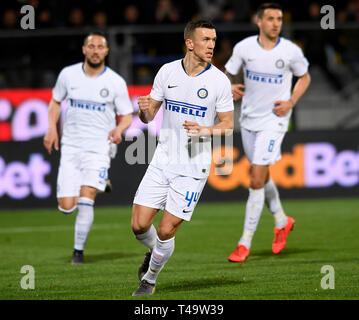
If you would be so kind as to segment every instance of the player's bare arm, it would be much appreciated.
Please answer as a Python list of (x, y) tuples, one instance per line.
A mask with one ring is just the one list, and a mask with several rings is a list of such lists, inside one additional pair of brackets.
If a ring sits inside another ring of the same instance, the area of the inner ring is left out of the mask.
[(284, 101), (280, 100), (274, 102), (275, 106), (273, 110), (274, 113), (278, 116), (284, 116), (295, 106), (298, 101), (306, 91), (311, 81), (311, 78), (309, 73), (307, 73), (300, 77), (299, 77), (294, 87), (291, 97), (288, 101)]
[(246, 87), (242, 84), (238, 82), (241, 82), (240, 77), (241, 79), (240, 73), (237, 75), (233, 75), (231, 74), (227, 71), (225, 71), (225, 73), (229, 79), (232, 85), (231, 86), (233, 98), (234, 101), (237, 101), (242, 98), (245, 94), (246, 93), (242, 90), (240, 90), (245, 88)]
[(59, 138), (57, 128), (57, 124), (59, 120), (61, 111), (61, 104), (53, 99), (52, 98), (49, 104), (48, 113), (49, 126), (43, 142), (45, 147), (49, 154), (51, 154), (53, 146), (56, 151), (60, 150), (59, 149)]
[(150, 95), (146, 95), (148, 96), (143, 96), (139, 97), (138, 101), (139, 109), (140, 109), (139, 113), (139, 117), (143, 123), (148, 123), (153, 120), (162, 103), (162, 101), (158, 101), (151, 98)]
[(124, 131), (131, 125), (132, 119), (132, 114), (128, 114), (126, 115), (122, 115), (118, 124), (114, 129), (109, 132), (108, 140), (113, 143), (120, 144), (122, 141), (122, 136)]
[(200, 126), (198, 123), (189, 121), (186, 120), (183, 125), (187, 132), (188, 136), (199, 136), (222, 135), (230, 135), (233, 133), (234, 121), (234, 111), (229, 111), (227, 112), (218, 112), (217, 115), (220, 121), (215, 125), (210, 127)]

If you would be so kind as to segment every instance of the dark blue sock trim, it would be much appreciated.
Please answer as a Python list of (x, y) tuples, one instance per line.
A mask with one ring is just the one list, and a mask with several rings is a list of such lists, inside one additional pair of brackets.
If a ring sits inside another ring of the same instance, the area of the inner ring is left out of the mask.
[(78, 205), (89, 206), (93, 207), (95, 205), (92, 204), (79, 202)]

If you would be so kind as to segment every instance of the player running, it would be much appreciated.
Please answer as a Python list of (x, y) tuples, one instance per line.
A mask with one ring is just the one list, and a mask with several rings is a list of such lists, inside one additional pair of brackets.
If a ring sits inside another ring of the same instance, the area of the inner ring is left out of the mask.
[[(57, 189), (58, 209), (66, 214), (72, 213), (78, 208), (75, 226), (74, 249), (71, 262), (76, 265), (84, 262), (83, 250), (94, 219), (94, 204), (97, 193), (105, 191), (108, 172), (110, 165), (110, 153), (114, 151), (112, 145), (121, 143), (123, 132), (131, 125), (133, 108), (129, 97), (125, 80), (104, 64), (109, 49), (106, 38), (100, 33), (95, 32), (88, 35), (85, 39), (82, 50), (85, 57), (85, 61), (64, 68), (59, 74), (49, 106), (49, 127), (44, 139), (44, 145), (50, 155), (53, 148), (59, 150), (59, 139), (57, 128), (61, 110), (60, 101), (67, 100), (67, 107), (61, 142), (61, 155), (57, 181)], [(120, 121), (116, 127), (116, 115), (121, 115)]]
[[(308, 62), (299, 47), (292, 42), (280, 36), (283, 15), (281, 7), (273, 2), (260, 5), (257, 15), (257, 25), (259, 29), (259, 35), (246, 38), (235, 45), (232, 56), (225, 65), (226, 72), (232, 83), (242, 67), (244, 72), (245, 96), (242, 90), (244, 86), (240, 84), (232, 84), (233, 99), (237, 100), (243, 96), (241, 107), (241, 115), (240, 120), (242, 140), (245, 153), (251, 165), (249, 196), (247, 200), (243, 233), (236, 248), (228, 257), (229, 261), (238, 262), (245, 261), (250, 251), (252, 239), (257, 227), (264, 204), (265, 202), (275, 219), (274, 237), (272, 248), (273, 253), (277, 254), (282, 251), (285, 246), (289, 231), (293, 228), (295, 220), (291, 217), (286, 215), (281, 204), (276, 186), (270, 176), (269, 166), (281, 159), (281, 144), (286, 133), (293, 108), (310, 84), (310, 76), (308, 72)], [(297, 81), (291, 93), (292, 79), (293, 75), (299, 77)]]
[[(154, 118), (163, 102), (163, 120), (159, 138), (159, 142), (152, 160), (139, 186), (134, 199), (132, 215), (132, 229), (137, 239), (149, 249), (144, 261), (139, 270), (140, 285), (133, 295), (151, 295), (154, 291), (157, 278), (160, 272), (173, 253), (175, 244), (175, 235), (183, 221), (189, 221), (198, 202), (208, 176), (211, 163), (211, 134), (231, 134), (233, 127), (233, 104), (230, 81), (223, 73), (211, 64), (216, 38), (215, 28), (211, 22), (201, 20), (189, 22), (184, 31), (184, 36), (187, 52), (184, 58), (164, 65), (156, 75), (150, 95), (139, 98), (140, 118), (144, 123), (150, 122)], [(153, 222), (157, 212), (164, 208), (163, 214), (156, 232)], [(219, 122), (213, 125), (217, 115)]]

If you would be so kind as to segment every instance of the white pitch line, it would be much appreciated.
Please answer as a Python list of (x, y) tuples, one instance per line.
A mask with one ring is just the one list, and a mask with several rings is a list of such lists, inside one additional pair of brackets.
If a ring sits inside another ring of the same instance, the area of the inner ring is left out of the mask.
[[(26, 233), (47, 232), (69, 231), (72, 231), (74, 228), (74, 226), (66, 226), (62, 225), (58, 226), (52, 226), (46, 226), (28, 227), (6, 228), (0, 228), (0, 234)], [(97, 224), (99, 225), (93, 224), (92, 229), (104, 230), (107, 229), (114, 229), (124, 227), (124, 225), (118, 224)]]

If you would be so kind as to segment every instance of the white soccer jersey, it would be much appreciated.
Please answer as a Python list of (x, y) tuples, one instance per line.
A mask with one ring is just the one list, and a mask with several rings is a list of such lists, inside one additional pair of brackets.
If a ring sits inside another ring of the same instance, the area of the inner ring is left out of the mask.
[(95, 77), (90, 77), (85, 74), (83, 67), (83, 63), (78, 63), (64, 68), (60, 73), (53, 91), (53, 99), (58, 102), (67, 99), (67, 106), (61, 142), (62, 146), (68, 146), (80, 148), (82, 150), (100, 153), (108, 153), (109, 148), (108, 137), (109, 132), (116, 127), (116, 115), (125, 115), (133, 112), (133, 107), (129, 97), (125, 80), (115, 72), (106, 66), (103, 72)]
[(158, 143), (151, 165), (180, 175), (198, 178), (204, 178), (208, 176), (212, 158), (210, 137), (196, 138), (189, 138), (183, 126), (185, 120), (197, 123), (202, 126), (213, 126), (217, 112), (226, 112), (234, 110), (230, 82), (224, 73), (211, 64), (202, 72), (194, 77), (188, 76), (184, 69), (182, 59), (163, 65), (156, 76), (150, 96), (155, 100), (163, 102), (163, 120)]
[(278, 117), (273, 111), (275, 101), (280, 100), (289, 100), (291, 95), (292, 76), (303, 76), (308, 70), (308, 62), (300, 48), (292, 42), (284, 38), (280, 37), (275, 47), (270, 50), (266, 50), (258, 43), (258, 36), (251, 36), (241, 41), (235, 45), (232, 56), (225, 65), (226, 70), (231, 74), (236, 76), (242, 66), (244, 70), (245, 94), (242, 99), (240, 125), (245, 128), (254, 131), (269, 130), (286, 132), (288, 128), (289, 121), (292, 111), (282, 117)]

